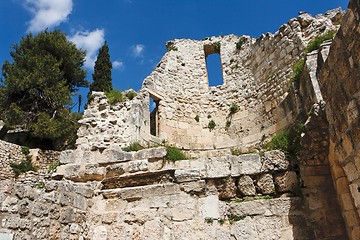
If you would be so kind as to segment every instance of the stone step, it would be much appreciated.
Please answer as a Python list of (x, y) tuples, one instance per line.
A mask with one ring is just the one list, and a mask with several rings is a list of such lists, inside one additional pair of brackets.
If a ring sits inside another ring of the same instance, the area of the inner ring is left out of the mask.
[(157, 184), (159, 183), (174, 182), (175, 178), (174, 177), (174, 170), (158, 170), (160, 171), (144, 172), (140, 172), (132, 174), (118, 176), (107, 178), (106, 178), (102, 181), (103, 187), (103, 189), (111, 189), (128, 187), (132, 187)]
[(180, 185), (172, 183), (165, 183), (163, 184), (157, 184), (145, 186), (128, 187), (122, 188), (109, 189), (101, 190), (97, 193), (102, 195), (108, 199), (115, 198), (119, 198), (128, 201), (135, 201), (139, 200), (143, 198), (148, 198), (156, 196), (171, 195), (177, 194), (181, 193)]

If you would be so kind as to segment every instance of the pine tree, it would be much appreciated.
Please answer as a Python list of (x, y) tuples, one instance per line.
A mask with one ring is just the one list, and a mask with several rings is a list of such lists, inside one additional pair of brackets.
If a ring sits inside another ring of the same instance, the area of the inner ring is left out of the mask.
[(85, 61), (85, 52), (77, 49), (75, 45), (67, 39), (65, 33), (58, 31), (45, 31), (39, 33), (35, 36), (30, 33), (21, 39), (20, 44), (13, 45), (10, 54), (13, 59), (13, 62), (6, 61), (2, 66), (2, 71), (3, 79), (0, 80), (0, 118), (5, 121), (7, 127), (12, 127), (20, 125), (26, 130), (30, 132), (33, 136), (61, 143), (69, 142), (68, 136), (76, 134), (77, 123), (75, 117), (67, 108), (72, 102), (71, 98), (73, 93), (80, 87), (87, 87), (89, 83), (85, 80), (86, 72), (82, 67)]
[(110, 60), (109, 49), (106, 40), (104, 44), (99, 51), (96, 62), (95, 63), (94, 69), (94, 73), (92, 74), (93, 82), (90, 87), (90, 92), (95, 91), (97, 91), (108, 92), (112, 90), (112, 80), (111, 76), (112, 64)]

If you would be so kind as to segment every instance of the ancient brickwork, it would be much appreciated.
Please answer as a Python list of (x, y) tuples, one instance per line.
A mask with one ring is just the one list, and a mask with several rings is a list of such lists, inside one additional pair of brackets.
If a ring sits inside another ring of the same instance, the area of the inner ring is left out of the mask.
[(301, 141), (302, 147), (299, 154), (300, 172), (303, 185), (302, 190), (304, 201), (304, 205), (308, 222), (313, 227), (316, 239), (347, 239), (345, 236), (347, 235), (345, 225), (341, 214), (341, 210), (337, 199), (337, 195), (334, 186), (328, 157), (329, 149), (329, 128), (324, 109), (324, 105), (314, 104), (311, 114), (305, 125), (305, 134)]
[[(106, 105), (106, 100), (102, 98), (96, 98), (86, 111), (79, 133), (78, 147), (84, 149), (104, 149), (112, 143), (118, 144), (123, 147), (133, 141), (152, 143), (158, 143), (164, 140), (181, 148), (195, 152), (217, 150), (227, 150), (231, 147), (239, 147), (245, 149), (252, 147), (265, 137), (288, 125), (287, 119), (277, 121), (275, 110), (284, 99), (287, 94), (293, 63), (298, 60), (304, 47), (311, 38), (321, 33), (336, 29), (343, 12), (339, 8), (326, 14), (313, 17), (308, 14), (302, 14), (286, 23), (274, 34), (262, 35), (258, 40), (245, 36), (236, 36), (232, 35), (206, 38), (200, 41), (183, 39), (175, 40), (167, 43), (168, 51), (153, 72), (145, 79), (138, 98), (134, 100), (138, 108), (131, 108), (132, 101), (119, 104), (114, 107)], [(220, 54), (221, 64), (224, 85), (209, 87), (206, 65), (206, 57), (210, 54)], [(156, 112), (152, 115), (156, 122), (151, 125), (149, 106), (150, 97), (154, 99), (157, 104)], [(238, 105), (236, 111), (231, 112), (230, 108), (234, 104)], [(213, 128), (209, 127), (211, 122), (215, 123)], [(140, 116), (142, 121), (138, 120), (136, 116)], [(112, 120), (115, 118), (122, 119), (117, 121)], [(151, 130), (151, 126), (157, 129)]]
[[(77, 167), (75, 163), (85, 162), (84, 157), (91, 158), (91, 153), (97, 152), (65, 151), (59, 159), (64, 163), (52, 177), (56, 179), (66, 178), (61, 181), (48, 180), (48, 177), (36, 176), (31, 182), (26, 178), (16, 183), (3, 180), (0, 186), (0, 231), (3, 235), (12, 236), (14, 240), (33, 239), (95, 239), (99, 240), (114, 239), (245, 239), (313, 239), (313, 230), (307, 226), (301, 199), (293, 195), (299, 183), (297, 174), (291, 170), (291, 165), (282, 152), (278, 151), (265, 152), (264, 157), (257, 154), (246, 154), (238, 156), (226, 156), (219, 158), (188, 160), (173, 162), (164, 161), (165, 148), (156, 148), (127, 153), (113, 150), (104, 150), (103, 155), (92, 156), (101, 157), (102, 161), (96, 161), (100, 165), (88, 164)], [(87, 183), (75, 183), (71, 181), (82, 182)]]
[(359, 219), (360, 201), (360, 175), (359, 146), (360, 120), (359, 122), (360, 86), (359, 84), (360, 74), (359, 64), (360, 60), (360, 4), (358, 0), (350, 1), (349, 8), (341, 27), (336, 36), (330, 49), (329, 57), (322, 70), (320, 77), (321, 88), (326, 102), (326, 112), (329, 123), (330, 135), (330, 144), (329, 161), (332, 168), (333, 178), (344, 218), (348, 229), (348, 234), (351, 239), (360, 239), (360, 223)]
[(13, 172), (10, 166), (11, 161), (12, 162), (17, 163), (21, 161), (25, 160), (25, 157), (21, 150), (21, 146), (20, 146), (6, 142), (0, 140), (0, 170), (1, 168), (0, 180), (7, 179), (15, 177), (14, 176)]
[(144, 131), (149, 128), (150, 121), (148, 112), (149, 108), (148, 95), (144, 101), (144, 96), (140, 94), (131, 101), (128, 100), (124, 102), (113, 104), (109, 104), (108, 100), (104, 93), (100, 92), (94, 92), (92, 102), (88, 105), (83, 117), (79, 122), (81, 126), (78, 131), (77, 145), (82, 149), (91, 150), (103, 150), (113, 144), (117, 144), (123, 148), (133, 142), (143, 142), (144, 135), (148, 138), (149, 133)]

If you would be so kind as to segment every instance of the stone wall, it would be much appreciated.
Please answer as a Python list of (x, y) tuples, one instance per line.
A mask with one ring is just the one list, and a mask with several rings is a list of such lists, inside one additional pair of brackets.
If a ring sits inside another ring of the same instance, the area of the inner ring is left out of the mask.
[[(25, 155), (22, 152), (22, 147), (18, 145), (10, 143), (0, 140), (0, 167), (1, 171), (0, 176), (0, 180), (10, 179), (14, 179), (15, 177), (11, 167), (10, 168), (10, 163), (17, 163), (17, 164), (26, 159)], [(51, 164), (55, 164), (59, 162), (59, 158), (60, 152), (48, 150), (30, 149), (31, 160), (33, 164), (37, 169), (37, 173), (33, 174), (45, 174), (49, 172), (49, 167)]]
[(360, 181), (359, 152), (359, 146), (360, 120), (359, 122), (360, 86), (359, 84), (360, 74), (359, 64), (360, 60), (360, 3), (356, 0), (351, 0), (349, 6), (349, 10), (345, 16), (341, 27), (331, 45), (329, 56), (320, 74), (320, 84), (326, 104), (326, 113), (329, 124), (330, 141), (329, 158), (334, 182), (338, 197), (342, 210), (342, 214), (345, 220), (350, 239), (360, 239), (360, 223), (359, 219), (360, 201), (360, 195), (359, 191)]
[(94, 92), (92, 96), (93, 100), (88, 105), (83, 117), (79, 122), (81, 126), (80, 127), (77, 134), (78, 138), (76, 143), (80, 149), (93, 150), (103, 150), (113, 144), (117, 144), (122, 147), (128, 146), (131, 142), (139, 142), (144, 144), (143, 138), (148, 139), (150, 119), (149, 110), (149, 95), (139, 94), (132, 100), (127, 100), (121, 103), (109, 104), (108, 100), (104, 93), (100, 92)]
[(0, 170), (1, 168), (0, 180), (8, 179), (14, 177), (14, 175), (10, 165), (11, 162), (17, 163), (21, 161), (25, 160), (25, 157), (21, 150), (21, 146), (20, 146), (0, 140)]
[(293, 171), (290, 163), (280, 151), (265, 152), (263, 156), (256, 154), (246, 154), (238, 156), (226, 156), (219, 158), (202, 159), (167, 162), (163, 158), (166, 153), (165, 148), (157, 148), (128, 153), (106, 149), (99, 156), (98, 165), (88, 163), (78, 167), (74, 164), (82, 162), (85, 155), (89, 157), (89, 153), (78, 150), (63, 152), (60, 159), (64, 163), (52, 177), (61, 181), (51, 180), (37, 176), (31, 181), (25, 180), (15, 182), (3, 180), (0, 185), (0, 233), (17, 239), (131, 239), (283, 239), (314, 239), (313, 231), (307, 223), (301, 198), (294, 196), (299, 183), (297, 174)]
[[(253, 39), (247, 36), (236, 36), (232, 35), (195, 40), (179, 39), (167, 43), (168, 51), (154, 70), (144, 81), (139, 96), (135, 101), (138, 107), (132, 110), (132, 101), (121, 104), (116, 107), (111, 107), (105, 104), (106, 100), (96, 100), (85, 112), (85, 118), (81, 122), (82, 126), (79, 131), (78, 147), (85, 149), (106, 148), (109, 144), (114, 143), (124, 146), (135, 141), (151, 143), (165, 141), (181, 148), (195, 152), (200, 151), (222, 150), (227, 151), (232, 147), (247, 149), (252, 147), (268, 136), (290, 124), (287, 120), (277, 121), (275, 110), (287, 95), (291, 73), (292, 66), (299, 58), (304, 47), (311, 38), (321, 33), (337, 28), (343, 13), (339, 8), (325, 14), (313, 17), (305, 13), (283, 25), (274, 35), (270, 33), (263, 35), (258, 39)], [(210, 54), (220, 54), (221, 64), (224, 85), (216, 86), (209, 86), (206, 65), (206, 57)], [(151, 96), (158, 103), (155, 128), (156, 136), (150, 134), (150, 121), (149, 100)], [(230, 108), (233, 103), (239, 107), (237, 113), (231, 113)], [(115, 117), (121, 119), (114, 124), (108, 122)], [(209, 121), (215, 121), (214, 129), (209, 128)], [(243, 42), (240, 48), (236, 46), (239, 41)], [(141, 116), (141, 121), (135, 120), (137, 116)]]

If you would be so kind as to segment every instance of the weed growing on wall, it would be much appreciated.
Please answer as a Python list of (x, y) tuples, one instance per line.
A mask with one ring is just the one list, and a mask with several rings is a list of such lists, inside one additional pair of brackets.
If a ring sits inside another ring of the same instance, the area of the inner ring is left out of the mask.
[(132, 143), (128, 146), (121, 149), (126, 152), (138, 151), (146, 148), (144, 147), (140, 144), (141, 143), (135, 142)]
[(272, 137), (271, 141), (267, 144), (266, 148), (269, 150), (273, 150), (277, 149), (283, 151), (287, 157), (296, 157), (300, 149), (300, 145), (301, 135), (305, 130), (305, 126), (301, 123), (298, 123), (293, 125), (294, 126), (287, 130), (282, 130), (277, 133)]
[(303, 58), (299, 60), (294, 64), (294, 65), (292, 69), (292, 76), (291, 81), (294, 83), (298, 84), (300, 82), (301, 74), (303, 70), (305, 63), (305, 59)]
[(325, 41), (332, 39), (335, 35), (337, 31), (335, 29), (324, 34), (319, 35), (315, 37), (309, 42), (307, 46), (304, 50), (305, 53), (309, 53), (317, 49), (319, 49), (321, 44)]
[(130, 90), (125, 93), (126, 99), (127, 97), (130, 101), (131, 100), (137, 96), (137, 93), (135, 91), (131, 90)]
[(28, 159), (24, 160), (17, 164), (15, 163), (10, 163), (10, 167), (11, 167), (15, 175), (15, 177), (19, 176), (22, 173), (24, 173), (28, 171), (36, 171), (36, 169), (33, 165), (31, 161), (31, 159), (27, 158)]
[(208, 128), (211, 130), (213, 130), (215, 128), (216, 124), (214, 120), (210, 120), (208, 124)]
[(180, 148), (169, 146), (167, 146), (166, 149), (167, 153), (165, 157), (166, 160), (175, 161), (181, 160), (185, 160), (189, 158), (179, 149)]
[(105, 93), (105, 94), (107, 97), (110, 104), (114, 104), (119, 102), (123, 102), (125, 99), (124, 94), (119, 90), (112, 90), (110, 91)]

